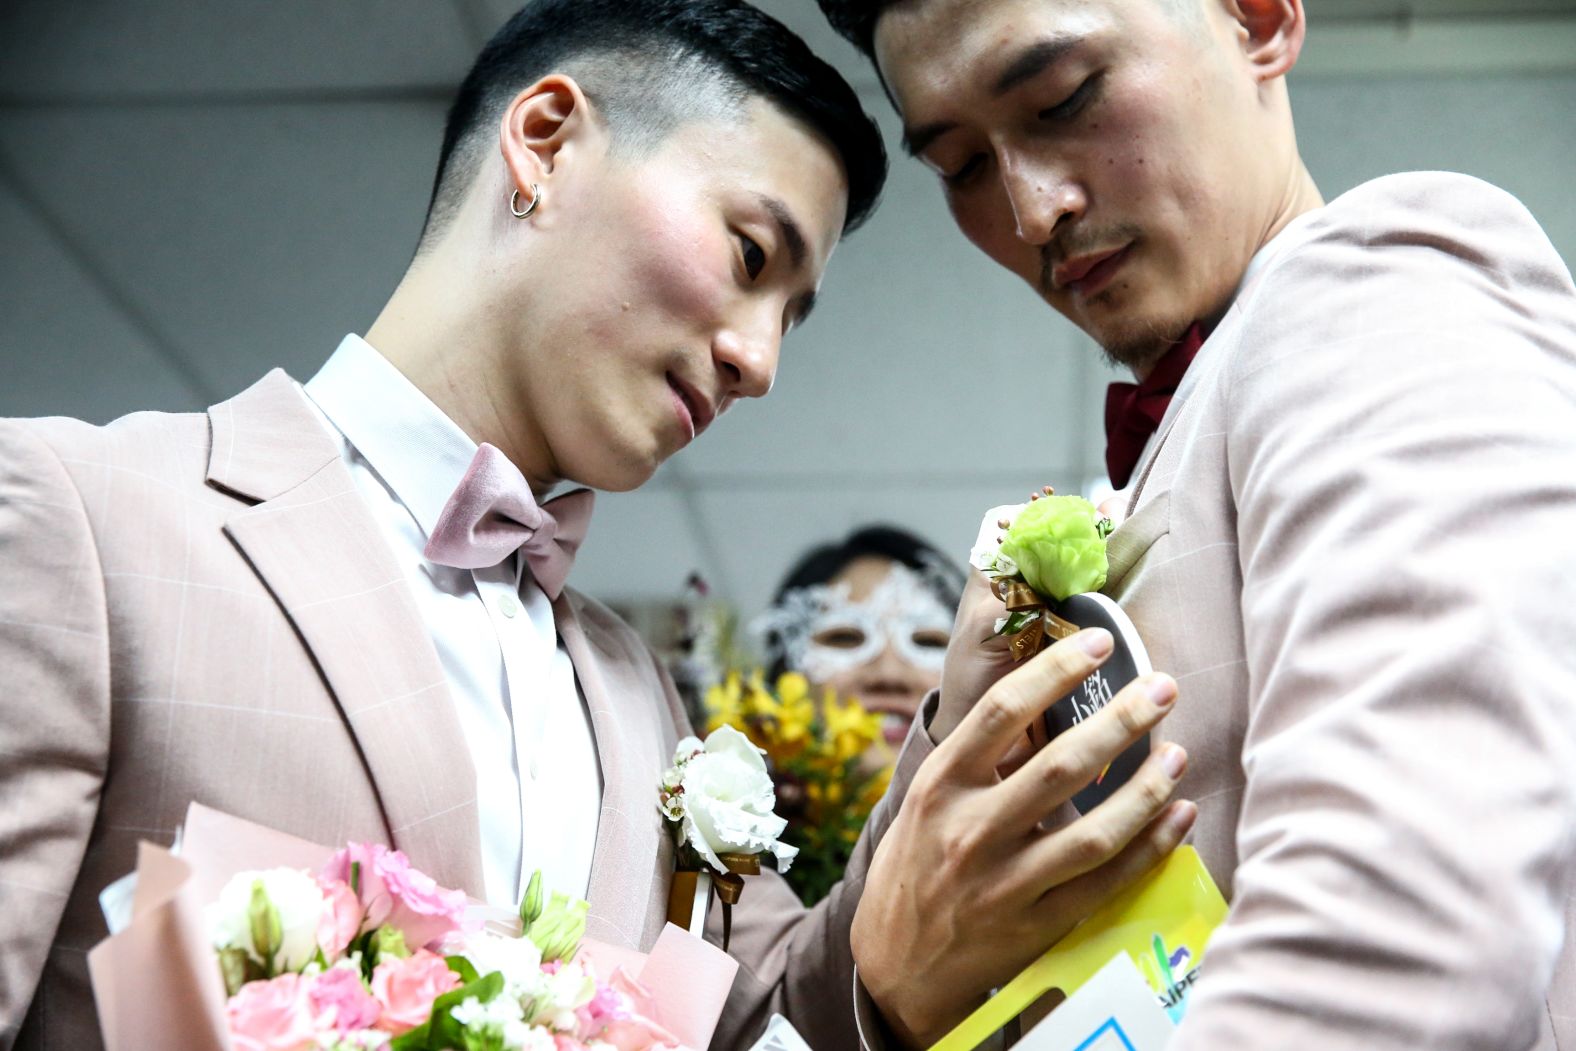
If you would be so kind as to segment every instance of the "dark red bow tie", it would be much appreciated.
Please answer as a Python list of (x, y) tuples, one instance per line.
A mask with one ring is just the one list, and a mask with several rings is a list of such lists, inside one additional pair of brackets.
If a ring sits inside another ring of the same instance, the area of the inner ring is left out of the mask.
[(1107, 438), (1106, 461), (1111, 484), (1119, 490), (1127, 485), (1149, 438), (1157, 429), (1190, 364), (1207, 336), (1201, 324), (1195, 323), (1160, 359), (1148, 375), (1139, 383), (1118, 382), (1110, 384), (1107, 393), (1105, 420)]

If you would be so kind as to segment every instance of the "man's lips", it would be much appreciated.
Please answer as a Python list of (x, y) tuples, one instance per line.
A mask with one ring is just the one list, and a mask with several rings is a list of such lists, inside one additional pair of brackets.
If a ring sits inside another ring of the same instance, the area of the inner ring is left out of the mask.
[(1131, 245), (1125, 245), (1119, 248), (1075, 257), (1056, 266), (1052, 272), (1053, 286), (1058, 289), (1066, 289), (1082, 296), (1091, 296), (1103, 289), (1126, 260)]
[(687, 430), (691, 439), (697, 436), (707, 428), (716, 416), (716, 411), (709, 399), (705, 398), (695, 387), (674, 374), (668, 373), (667, 378), (681, 422)]

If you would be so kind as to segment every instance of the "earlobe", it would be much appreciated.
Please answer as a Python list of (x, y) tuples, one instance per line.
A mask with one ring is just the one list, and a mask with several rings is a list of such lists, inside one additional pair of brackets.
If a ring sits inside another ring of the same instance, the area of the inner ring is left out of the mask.
[(1289, 73), (1298, 59), (1306, 35), (1306, 23), (1302, 0), (1231, 0), (1228, 4), (1245, 33), (1244, 45), (1245, 55), (1261, 82), (1283, 77)]
[(586, 122), (588, 104), (582, 91), (572, 78), (553, 73), (520, 92), (505, 109), (499, 123), (500, 149), (512, 188), (529, 200), (538, 196), (532, 189), (548, 181), (559, 159), (563, 146), (581, 132)]

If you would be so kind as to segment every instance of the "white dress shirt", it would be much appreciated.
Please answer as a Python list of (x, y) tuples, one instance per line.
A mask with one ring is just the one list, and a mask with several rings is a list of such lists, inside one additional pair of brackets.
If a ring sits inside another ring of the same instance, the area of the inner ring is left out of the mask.
[(584, 897), (588, 884), (603, 787), (590, 722), (568, 655), (559, 643), (551, 604), (517, 555), (492, 568), (465, 570), (434, 564), (423, 553), (429, 534), (477, 450), (477, 444), (390, 363), (357, 335), (349, 335), (304, 389), (343, 446), (342, 456), (408, 577), (420, 611), (435, 643), (476, 772), (486, 898), (494, 905), (514, 906), (523, 892), (523, 875), (542, 868), (545, 888)]

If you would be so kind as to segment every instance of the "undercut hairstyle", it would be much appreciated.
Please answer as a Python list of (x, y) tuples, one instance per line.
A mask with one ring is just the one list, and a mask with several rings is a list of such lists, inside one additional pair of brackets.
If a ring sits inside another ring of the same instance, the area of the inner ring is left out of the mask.
[(845, 80), (782, 24), (741, 0), (532, 0), (514, 15), (483, 48), (451, 103), (421, 243), (426, 245), (449, 225), (474, 177), (495, 151), (497, 129), (503, 110), (518, 93), (551, 72), (571, 76), (607, 122), (614, 149), (628, 157), (653, 148), (685, 122), (738, 116), (753, 97), (764, 98), (823, 138), (839, 156), (849, 185), (844, 233), (857, 228), (874, 210), (886, 176), (887, 160), (880, 133)]

